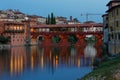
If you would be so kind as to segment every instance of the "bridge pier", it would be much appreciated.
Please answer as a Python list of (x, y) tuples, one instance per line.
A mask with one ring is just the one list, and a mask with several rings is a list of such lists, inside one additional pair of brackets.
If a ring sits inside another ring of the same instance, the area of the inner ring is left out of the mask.
[(43, 35), (44, 41), (40, 44), (43, 46), (52, 46), (53, 44), (51, 41), (52, 35)]
[(102, 58), (102, 53), (101, 55), (102, 51), (102, 47), (101, 49), (100, 46), (96, 46), (95, 48), (96, 48), (97, 53), (96, 57), (98, 58)]
[(85, 46), (77, 46), (75, 47), (77, 51), (77, 56), (78, 58), (83, 57), (84, 57), (84, 52)]
[(95, 43), (95, 47), (96, 45), (99, 46), (97, 45), (102, 46), (103, 44), (102, 39), (102, 35), (95, 35), (96, 39), (97, 37), (97, 42)]
[(58, 44), (58, 45), (63, 46), (70, 46), (70, 44), (67, 39), (68, 39), (68, 35), (63, 35), (65, 34), (59, 36), (61, 39), (59, 43)]
[(75, 45), (76, 46), (85, 46), (86, 44), (85, 40), (83, 39), (85, 39), (85, 35), (81, 35), (77, 34), (76, 36), (78, 39), (78, 40)]

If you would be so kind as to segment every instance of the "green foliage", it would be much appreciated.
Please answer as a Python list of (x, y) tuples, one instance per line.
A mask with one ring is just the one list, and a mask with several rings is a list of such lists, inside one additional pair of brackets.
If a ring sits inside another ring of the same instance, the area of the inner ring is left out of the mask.
[(99, 67), (100, 63), (101, 62), (99, 58), (95, 58), (93, 64), (94, 68), (95, 68)]
[[(81, 79), (77, 79), (80, 80), (119, 80), (119, 77), (118, 79), (115, 77), (114, 77), (116, 73), (116, 75), (120, 72), (118, 72), (120, 69), (120, 56), (119, 56), (117, 57), (116, 57), (108, 61), (103, 62), (99, 65), (98, 69), (93, 70), (92, 72), (85, 76)], [(106, 79), (101, 79), (104, 78)]]
[(55, 43), (59, 43), (60, 39), (59, 36), (55, 36), (53, 37), (52, 38), (52, 42)]
[(8, 37), (0, 36), (0, 42), (1, 44), (5, 44), (9, 42), (10, 41), (10, 37)]
[(49, 14), (48, 17), (46, 19), (46, 24), (49, 24), (47, 25), (52, 24), (56, 24), (56, 20), (54, 15), (55, 14), (51, 13), (51, 17)]
[(72, 44), (75, 44), (77, 41), (77, 39), (75, 35), (71, 35), (68, 37), (68, 41)]

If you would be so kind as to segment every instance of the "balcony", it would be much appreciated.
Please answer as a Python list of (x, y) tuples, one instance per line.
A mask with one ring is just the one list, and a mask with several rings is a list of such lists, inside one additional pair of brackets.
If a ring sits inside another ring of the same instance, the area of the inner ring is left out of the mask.
[(24, 30), (5, 30), (5, 33), (24, 33)]

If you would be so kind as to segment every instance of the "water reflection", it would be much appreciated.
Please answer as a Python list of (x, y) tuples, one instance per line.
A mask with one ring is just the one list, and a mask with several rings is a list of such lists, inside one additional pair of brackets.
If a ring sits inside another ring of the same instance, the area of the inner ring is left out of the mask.
[[(46, 80), (52, 80), (54, 79), (59, 80), (63, 80), (65, 76), (67, 78), (65, 79), (73, 80), (81, 76), (81, 77), (92, 70), (92, 66), (93, 60), (95, 57), (99, 57), (100, 55), (97, 50), (101, 51), (101, 48), (96, 48), (92, 45), (94, 44), (89, 44), (86, 46), (73, 47), (55, 46), (51, 47), (51, 46), (42, 47), (38, 46), (26, 47), (12, 47), (11, 49), (5, 50), (1, 50), (0, 53), (0, 77), (2, 80), (6, 80), (7, 77), (7, 80), (11, 79), (14, 80), (19, 77), (20, 79), (18, 80), (34, 80), (32, 79), (41, 80), (39, 79)], [(74, 74), (74, 75), (71, 74), (75, 73)], [(26, 77), (26, 78), (23, 77), (27, 76)], [(83, 72), (81, 71), (84, 70)], [(62, 74), (65, 73), (67, 74)], [(41, 76), (43, 77), (38, 77)], [(61, 72), (62, 71), (64, 72)], [(60, 76), (62, 77), (59, 77)], [(67, 77), (68, 76), (70, 77)]]

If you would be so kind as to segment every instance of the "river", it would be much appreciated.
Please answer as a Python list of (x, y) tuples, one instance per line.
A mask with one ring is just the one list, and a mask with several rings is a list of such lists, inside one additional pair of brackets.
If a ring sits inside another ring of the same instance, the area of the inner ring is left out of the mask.
[(96, 47), (95, 48), (93, 44), (87, 44), (87, 46), (80, 46), (76, 47), (72, 46), (73, 47), (57, 46), (49, 46), (43, 47), (39, 46), (23, 47), (11, 47), (10, 49), (0, 50), (0, 80), (75, 80), (84, 76), (93, 70), (93, 66), (92, 64), (94, 60), (95, 57), (101, 57), (101, 47), (98, 46)]

